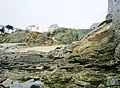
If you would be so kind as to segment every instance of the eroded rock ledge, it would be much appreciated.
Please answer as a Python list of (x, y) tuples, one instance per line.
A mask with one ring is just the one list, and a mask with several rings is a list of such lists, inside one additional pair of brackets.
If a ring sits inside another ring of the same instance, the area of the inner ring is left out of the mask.
[(119, 25), (115, 25), (111, 23), (106, 24), (106, 23), (102, 25), (98, 28), (99, 29), (94, 30), (89, 34), (85, 36), (82, 40), (73, 44), (69, 45), (65, 47), (59, 47), (47, 53), (42, 52), (36, 53), (21, 53), (11, 52), (13, 53), (0, 52), (1, 53), (0, 57), (1, 73), (2, 74), (7, 77), (14, 80), (18, 80), (23, 81), (32, 78), (36, 78), (41, 81), (45, 83), (45, 85), (49, 88), (110, 88), (115, 88), (113, 87), (119, 88), (120, 82), (120, 74), (119, 76), (120, 70), (120, 41), (120, 32)]

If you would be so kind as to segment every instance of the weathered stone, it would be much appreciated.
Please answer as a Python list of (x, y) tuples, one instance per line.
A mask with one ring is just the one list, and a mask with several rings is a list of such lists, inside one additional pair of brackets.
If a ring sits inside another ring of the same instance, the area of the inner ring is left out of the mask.
[[(105, 79), (104, 76), (103, 77), (99, 77), (99, 75), (95, 74), (96, 76), (93, 75), (93, 77), (90, 77), (88, 75), (89, 79), (88, 79), (88, 82), (90, 82), (92, 85), (99, 85), (100, 83), (103, 83)], [(97, 77), (98, 76), (98, 77)]]
[(99, 84), (97, 88), (106, 88), (105, 85), (101, 84), (100, 85)]
[(68, 65), (64, 66), (61, 66), (60, 69), (73, 69), (75, 67), (73, 66)]
[(111, 76), (107, 78), (107, 81), (106, 86), (110, 87), (115, 86), (116, 86), (120, 85), (116, 77), (115, 76)]
[(36, 69), (41, 70), (45, 69), (44, 68), (44, 66), (40, 66), (42, 67), (36, 67)]
[(18, 83), (12, 84), (11, 83), (10, 88), (45, 88), (44, 84), (40, 81), (35, 81), (35, 82), (32, 80), (30, 80), (24, 83)]
[(52, 71), (58, 69), (58, 66), (51, 66), (49, 70)]
[(44, 83), (43, 83), (40, 81), (36, 81), (32, 83), (31, 83), (29, 88), (45, 88)]
[(82, 88), (80, 87), (79, 86), (75, 84), (72, 84), (67, 87), (68, 88)]
[(7, 78), (0, 78), (0, 83), (3, 83), (6, 79)]
[(113, 15), (112, 14), (108, 14), (106, 17), (106, 22), (109, 23), (107, 22), (112, 22)]
[(10, 88), (29, 88), (32, 82), (33, 84), (34, 80), (32, 79), (24, 83), (17, 83), (9, 85)]
[(8, 87), (12, 84), (13, 80), (7, 79), (2, 83), (5, 87)]
[(91, 87), (90, 86), (90, 83), (81, 81), (76, 81), (75, 84), (82, 87), (87, 88)]

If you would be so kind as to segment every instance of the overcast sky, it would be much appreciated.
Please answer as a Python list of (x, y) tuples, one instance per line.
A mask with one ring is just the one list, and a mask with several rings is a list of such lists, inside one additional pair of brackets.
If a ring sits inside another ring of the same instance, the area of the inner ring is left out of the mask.
[(52, 24), (57, 24), (60, 26), (75, 28), (88, 28), (93, 24), (91, 23), (102, 21), (104, 20), (107, 13), (107, 6), (108, 0), (0, 0), (0, 14), (0, 25), (3, 24), (10, 24), (16, 27), (24, 28), (25, 27), (30, 24), (39, 24), (41, 28), (42, 29), (46, 29)]

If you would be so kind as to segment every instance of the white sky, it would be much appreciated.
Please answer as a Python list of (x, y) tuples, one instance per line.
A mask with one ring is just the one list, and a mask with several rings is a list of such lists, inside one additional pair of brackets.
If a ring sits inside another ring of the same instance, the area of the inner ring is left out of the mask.
[(57, 24), (60, 26), (75, 28), (88, 28), (93, 24), (91, 23), (102, 21), (104, 20), (107, 13), (107, 6), (108, 0), (0, 0), (0, 21), (0, 25), (5, 24), (10, 24), (16, 27), (24, 28), (25, 27), (30, 24), (39, 24), (42, 30), (45, 29), (46, 29), (52, 24)]

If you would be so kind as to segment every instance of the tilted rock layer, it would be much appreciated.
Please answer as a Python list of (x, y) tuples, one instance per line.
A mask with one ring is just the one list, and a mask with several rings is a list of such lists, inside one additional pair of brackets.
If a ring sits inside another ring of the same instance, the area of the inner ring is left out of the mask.
[[(45, 85), (49, 88), (100, 88), (105, 88), (113, 86), (111, 87), (119, 88), (120, 82), (119, 84), (120, 76), (119, 74), (120, 70), (120, 25), (116, 25), (112, 23), (108, 23), (108, 24), (105, 23), (98, 28), (94, 30), (87, 35), (80, 41), (63, 48), (64, 47), (59, 47), (52, 51), (47, 53), (30, 53), (22, 53), (18, 55), (17, 53), (13, 53), (9, 54), (5, 53), (5, 54), (0, 56), (0, 57), (5, 59), (1, 61), (1, 68), (3, 65), (3, 69), (8, 69), (13, 70), (12, 74), (15, 68), (19, 69), (21, 73), (19, 73), (19, 79), (26, 80), (24, 79), (31, 78), (37, 78), (45, 83)], [(29, 71), (31, 72), (27, 73), (29, 72), (22, 72), (22, 70)], [(8, 76), (11, 77), (12, 79), (12, 76)]]

